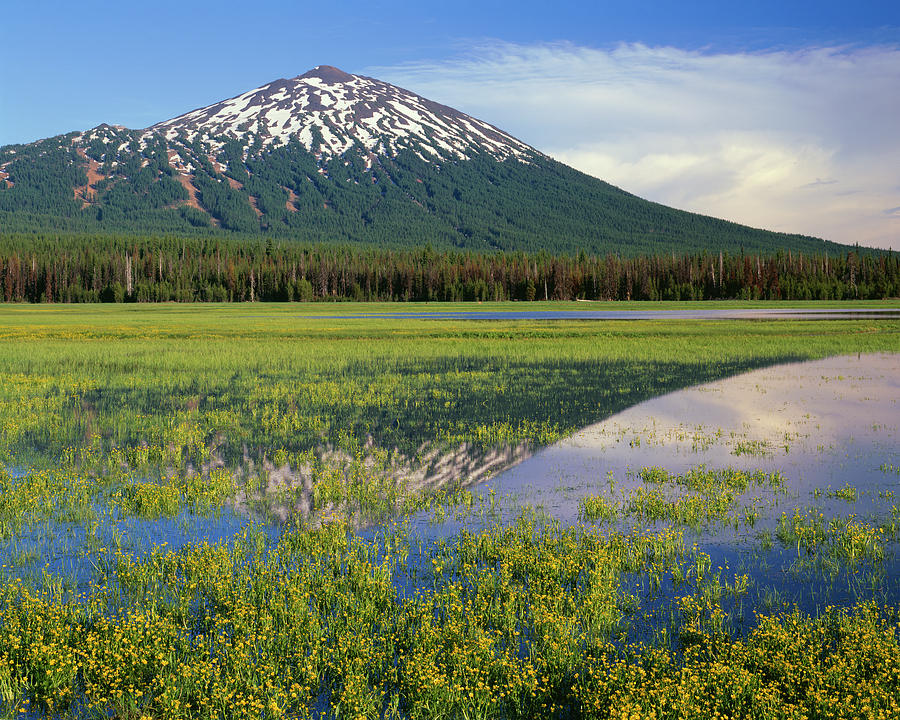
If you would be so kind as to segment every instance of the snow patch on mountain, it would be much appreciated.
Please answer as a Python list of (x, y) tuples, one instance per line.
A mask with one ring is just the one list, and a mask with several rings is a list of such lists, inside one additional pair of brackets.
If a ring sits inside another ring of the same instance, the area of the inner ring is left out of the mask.
[(223, 138), (239, 139), (246, 148), (255, 141), (265, 147), (295, 139), (312, 152), (328, 156), (339, 155), (358, 145), (366, 151), (395, 154), (402, 149), (424, 150), (425, 154), (441, 160), (468, 159), (472, 154), (486, 152), (500, 159), (514, 158), (524, 160), (536, 153), (534, 149), (495, 127), (448, 107), (437, 104), (406, 90), (368, 77), (349, 74), (329, 66), (320, 66), (293, 79), (280, 79), (226, 100), (151, 126), (144, 132), (144, 137), (160, 132), (171, 142), (182, 136), (190, 142), (200, 138), (215, 153), (225, 144)]

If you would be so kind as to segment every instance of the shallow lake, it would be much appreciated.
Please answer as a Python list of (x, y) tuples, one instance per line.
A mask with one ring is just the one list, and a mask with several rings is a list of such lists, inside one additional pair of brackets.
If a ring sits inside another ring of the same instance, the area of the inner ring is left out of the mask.
[(830, 320), (867, 318), (874, 319), (900, 319), (900, 308), (844, 308), (822, 309), (787, 308), (701, 308), (689, 310), (605, 310), (595, 309), (573, 310), (498, 310), (421, 311), (416, 310), (358, 315), (327, 314), (304, 316), (309, 318), (333, 320), (346, 319), (419, 319), (447, 320), (681, 320), (739, 319), (748, 320)]
[[(672, 524), (683, 527), (687, 539), (727, 574), (747, 573), (756, 587), (741, 613), (747, 619), (755, 608), (798, 604), (804, 611), (863, 599), (900, 600), (900, 566), (896, 536), (888, 537), (900, 514), (900, 354), (872, 354), (774, 366), (676, 392), (641, 403), (541, 451), (480, 485), (477, 492), (497, 497), (506, 517), (512, 521), (522, 504), (536, 508), (539, 514), (570, 525), (585, 520), (583, 497), (598, 497), (621, 510), (607, 525), (611, 531), (630, 528), (659, 529)], [(691, 523), (635, 516), (633, 499), (648, 490), (669, 501), (692, 496), (677, 484), (644, 482), (640, 471), (656, 466), (681, 477), (696, 469), (775, 473), (784, 481), (780, 487), (753, 486), (734, 494), (734, 507), (727, 520), (712, 518)], [(880, 541), (884, 556), (842, 556), (844, 546), (867, 542), (862, 537)], [(795, 517), (801, 530), (817, 533), (821, 545), (808, 552), (789, 535)]]
[[(698, 465), (779, 471), (788, 477), (792, 499), (804, 504), (815, 490), (837, 489), (849, 483), (865, 493), (854, 507), (857, 512), (873, 510), (872, 498), (882, 491), (900, 490), (900, 476), (881, 467), (900, 464), (900, 355), (876, 354), (777, 365), (651, 399), (581, 431), (490, 480), (487, 486), (499, 493), (527, 496), (565, 523), (578, 518), (577, 492), (607, 486), (610, 472), (618, 484), (628, 486), (640, 482), (627, 479), (629, 473), (650, 466), (662, 466), (671, 472), (681, 472)], [(829, 503), (830, 508), (847, 508), (846, 503)]]

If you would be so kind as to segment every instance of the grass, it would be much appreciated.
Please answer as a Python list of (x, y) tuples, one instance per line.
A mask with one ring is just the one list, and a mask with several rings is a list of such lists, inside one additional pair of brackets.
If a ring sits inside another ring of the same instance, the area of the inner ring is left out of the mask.
[(853, 516), (828, 518), (815, 508), (808, 508), (805, 513), (796, 509), (791, 517), (784, 512), (779, 520), (776, 535), (785, 546), (796, 547), (798, 555), (804, 554), (818, 560), (830, 557), (854, 568), (865, 562), (879, 562), (885, 558), (885, 543), (895, 535), (895, 528), (887, 525), (877, 526)]
[(751, 487), (762, 487), (774, 490), (783, 490), (786, 480), (779, 472), (767, 473), (762, 471), (748, 472), (727, 468), (720, 470), (712, 470), (700, 465), (682, 474), (673, 474), (660, 467), (643, 467), (638, 474), (644, 484), (632, 491), (626, 500), (624, 510), (639, 519), (655, 523), (664, 520), (683, 526), (699, 529), (715, 522), (737, 526), (741, 523), (751, 526), (755, 524), (757, 515), (755, 507), (739, 504), (739, 497)]
[(372, 436), (375, 446), (413, 456), (423, 444), (473, 442), (489, 448), (499, 443), (545, 445), (579, 428), (654, 395), (772, 363), (843, 353), (892, 349), (897, 347), (900, 322), (835, 321), (826, 323), (692, 322), (491, 322), (348, 319), (337, 321), (309, 319), (279, 306), (217, 307), (24, 308), (5, 306), (0, 313), (0, 380), (0, 450), (14, 463), (24, 448), (57, 456), (74, 447), (130, 464), (201, 466), (216, 451), (231, 463), (247, 446), (254, 455), (282, 453), (296, 465), (306, 460), (302, 454), (329, 444), (353, 455)]
[[(698, 467), (679, 473), (648, 466), (605, 493), (578, 497), (582, 522), (566, 528), (538, 509), (511, 517), (495, 495), (470, 492), (451, 471), (440, 483), (409, 483), (410, 473), (461, 450), (475, 459), (499, 446), (536, 449), (655, 395), (767, 365), (839, 354), (897, 350), (900, 322), (888, 320), (778, 321), (495, 322), (313, 318), (315, 314), (397, 312), (397, 306), (0, 307), (0, 540), (6, 578), (0, 586), (0, 712), (8, 715), (145, 718), (295, 717), (452, 718), (623, 717), (892, 717), (900, 713), (900, 628), (895, 605), (866, 600), (810, 613), (771, 607), (745, 626), (744, 602), (777, 595), (684, 535), (723, 522), (753, 526), (757, 510), (740, 502), (751, 489), (782, 495), (788, 482), (781, 474)], [(774, 537), (797, 555), (849, 570), (882, 564), (897, 536), (897, 509), (883, 525), (798, 512), (773, 527)], [(233, 503), (246, 507), (242, 527), (209, 540), (198, 532), (234, 523)], [(449, 532), (425, 537), (414, 525), (423, 513)], [(850, 501), (851, 486), (833, 492)]]

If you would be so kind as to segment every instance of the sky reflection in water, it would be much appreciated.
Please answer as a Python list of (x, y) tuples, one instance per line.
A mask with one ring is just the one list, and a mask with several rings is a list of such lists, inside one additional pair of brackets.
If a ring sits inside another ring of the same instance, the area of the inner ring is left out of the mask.
[[(645, 485), (638, 475), (642, 467), (661, 466), (671, 473), (683, 473), (698, 466), (779, 472), (787, 479), (786, 492), (751, 487), (738, 501), (754, 505), (760, 516), (754, 525), (727, 526), (714, 522), (701, 529), (685, 528), (686, 542), (709, 554), (713, 563), (751, 574), (760, 590), (811, 611), (828, 603), (843, 603), (871, 596), (892, 602), (900, 600), (900, 564), (895, 543), (888, 543), (884, 562), (878, 568), (844, 569), (829, 579), (801, 564), (797, 549), (778, 545), (764, 548), (760, 537), (767, 532), (773, 537), (782, 513), (821, 511), (826, 519), (855, 517), (876, 526), (890, 516), (900, 497), (900, 354), (874, 354), (779, 365), (679, 391), (641, 403), (541, 451), (479, 487), (478, 492), (509, 498), (504, 505), (508, 519), (515, 515), (514, 504), (527, 503), (567, 525), (579, 521), (579, 499), (593, 493), (621, 503), (635, 488)], [(859, 491), (855, 502), (828, 495), (848, 486)], [(625, 518), (609, 528), (626, 530), (640, 524), (633, 518)], [(657, 530), (668, 523), (640, 523)]]

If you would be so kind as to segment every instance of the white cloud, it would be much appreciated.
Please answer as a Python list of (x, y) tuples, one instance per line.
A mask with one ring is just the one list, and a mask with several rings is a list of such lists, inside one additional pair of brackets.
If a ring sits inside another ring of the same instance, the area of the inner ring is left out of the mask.
[(900, 47), (831, 48), (724, 54), (630, 45), (603, 50), (563, 44), (528, 46), (494, 43), (470, 47), (456, 60), (369, 69), (369, 73), (491, 122), (559, 160), (637, 194), (659, 202), (760, 227), (815, 235), (842, 242), (900, 248), (900, 57)]

